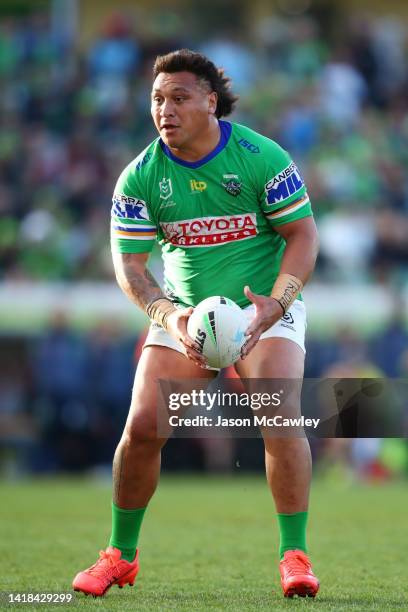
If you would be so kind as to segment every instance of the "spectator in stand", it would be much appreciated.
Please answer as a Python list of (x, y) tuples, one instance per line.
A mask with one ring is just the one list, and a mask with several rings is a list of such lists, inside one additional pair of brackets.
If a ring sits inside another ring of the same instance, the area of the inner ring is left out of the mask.
[(97, 439), (98, 453), (98, 460), (102, 463), (110, 464), (112, 455), (120, 438), (127, 416), (131, 389), (135, 371), (134, 350), (135, 338), (129, 337), (128, 333), (113, 321), (106, 320), (99, 323), (94, 329), (90, 339), (90, 365), (88, 383), (88, 391), (92, 399), (92, 410), (93, 416), (91, 420), (93, 433)]
[[(408, 187), (404, 171), (408, 161), (408, 93), (405, 48), (406, 32), (397, 20), (376, 15), (367, 22), (359, 17), (342, 30), (335, 48), (325, 34), (327, 27), (311, 16), (286, 18), (275, 13), (248, 29), (240, 40), (220, 23), (210, 40), (189, 41), (222, 63), (241, 89), (241, 114), (237, 119), (282, 142), (299, 157), (301, 168), (314, 196), (316, 220), (329, 240), (315, 274), (333, 282), (353, 276), (361, 282), (398, 277), (398, 283), (407, 278)], [(0, 75), (2, 90), (0, 101), (0, 270), (3, 278), (33, 280), (111, 278), (104, 254), (106, 212), (114, 179), (141, 143), (148, 139), (143, 90), (148, 80), (143, 63), (150, 51), (145, 39), (135, 35), (132, 16), (114, 13), (105, 23), (101, 35), (83, 51), (72, 48), (65, 34), (60, 41), (47, 14), (41, 13), (22, 19), (0, 19)], [(185, 39), (184, 21), (171, 20), (171, 37)], [(349, 240), (347, 250), (344, 245), (344, 226)], [(163, 37), (150, 44), (169, 44)], [(154, 27), (138, 22), (138, 27)], [(257, 88), (246, 87), (256, 81)], [(160, 22), (154, 26), (160, 33)]]
[(84, 337), (73, 332), (70, 328), (65, 314), (59, 311), (54, 313), (47, 331), (40, 339), (33, 351), (32, 357), (33, 383), (38, 394), (37, 409), (43, 432), (43, 442), (47, 457), (44, 461), (48, 468), (76, 469), (86, 467), (94, 458), (91, 446), (89, 408), (87, 404), (87, 379), (89, 375), (89, 360), (86, 341)]
[(208, 57), (218, 66), (222, 67), (232, 80), (234, 88), (239, 92), (243, 92), (252, 84), (257, 80), (258, 74), (256, 59), (253, 52), (249, 46), (243, 43), (242, 39), (234, 32), (227, 31), (217, 35), (199, 47), (199, 51)]
[(129, 20), (124, 14), (114, 13), (108, 19), (103, 29), (102, 36), (96, 40), (89, 50), (88, 55), (88, 64), (90, 72), (93, 77), (103, 77), (107, 78), (118, 77), (124, 79), (135, 76), (140, 63), (140, 49), (134, 37), (132, 36), (131, 27)]
[(344, 45), (334, 50), (331, 58), (322, 71), (320, 79), (320, 85), (321, 107), (323, 114), (327, 119), (340, 130), (347, 130), (351, 129), (357, 125), (362, 111), (363, 104), (367, 95), (367, 90), (366, 85), (362, 76), (352, 64), (350, 54), (346, 46)]
[(408, 333), (404, 318), (404, 307), (403, 300), (399, 298), (395, 300), (394, 312), (387, 326), (378, 334), (374, 338), (371, 344), (371, 348), (370, 353), (374, 362), (384, 373), (387, 377), (398, 377), (403, 375), (401, 370), (404, 363), (404, 355), (407, 355), (408, 345)]

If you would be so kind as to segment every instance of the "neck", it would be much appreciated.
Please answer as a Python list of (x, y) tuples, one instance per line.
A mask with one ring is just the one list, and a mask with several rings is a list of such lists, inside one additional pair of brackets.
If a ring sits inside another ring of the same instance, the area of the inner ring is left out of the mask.
[(216, 148), (220, 139), (220, 129), (218, 121), (215, 117), (212, 117), (208, 128), (204, 133), (200, 134), (200, 138), (195, 140), (194, 142), (188, 143), (179, 147), (169, 147), (172, 153), (179, 158), (185, 161), (194, 162), (203, 158)]

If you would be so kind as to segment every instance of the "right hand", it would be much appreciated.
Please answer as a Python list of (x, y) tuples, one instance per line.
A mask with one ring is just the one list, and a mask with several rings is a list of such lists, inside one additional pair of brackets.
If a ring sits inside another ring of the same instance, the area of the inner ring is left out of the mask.
[(184, 309), (178, 309), (168, 315), (167, 322), (167, 332), (182, 346), (184, 354), (197, 365), (203, 368), (206, 368), (207, 364), (206, 358), (197, 350), (197, 346), (192, 338), (187, 334), (187, 325), (188, 319), (192, 314), (194, 310), (191, 306)]

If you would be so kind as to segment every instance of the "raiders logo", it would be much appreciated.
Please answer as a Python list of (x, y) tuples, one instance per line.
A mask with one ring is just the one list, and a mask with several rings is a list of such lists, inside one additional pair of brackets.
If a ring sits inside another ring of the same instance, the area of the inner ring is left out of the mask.
[(234, 174), (224, 174), (223, 177), (222, 185), (229, 194), (233, 196), (238, 196), (241, 191), (242, 183), (238, 175)]

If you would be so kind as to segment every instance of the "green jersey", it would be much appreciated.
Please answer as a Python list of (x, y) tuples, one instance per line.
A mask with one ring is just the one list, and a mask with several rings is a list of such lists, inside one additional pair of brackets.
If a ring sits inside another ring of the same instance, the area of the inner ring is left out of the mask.
[(311, 215), (312, 211), (303, 180), (296, 166), (286, 151), (273, 141), (241, 125), (219, 120), (221, 134), (219, 143), (213, 151), (197, 162), (189, 162), (176, 158), (160, 137), (152, 142), (122, 173), (115, 188), (113, 199), (111, 232), (113, 249), (122, 253), (150, 252), (156, 239), (161, 245), (164, 264), (165, 291), (173, 299), (183, 304), (193, 306), (211, 295), (224, 295), (243, 307), (249, 304), (242, 290), (247, 283), (255, 293), (269, 295), (279, 272), (285, 241), (275, 229), (280, 225)]

